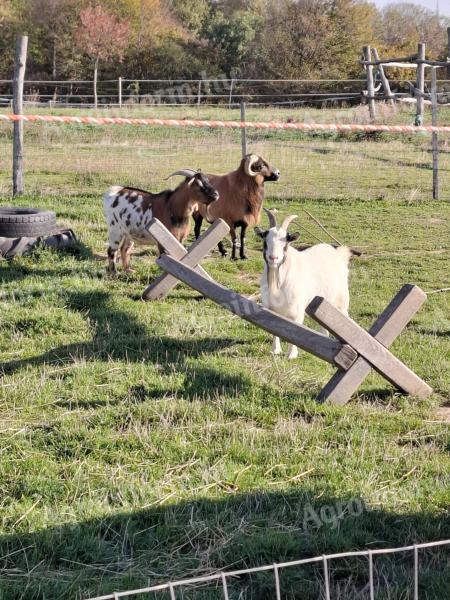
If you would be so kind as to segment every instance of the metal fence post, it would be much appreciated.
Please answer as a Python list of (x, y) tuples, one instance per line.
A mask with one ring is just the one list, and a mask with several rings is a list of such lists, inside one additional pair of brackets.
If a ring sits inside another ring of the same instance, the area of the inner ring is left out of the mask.
[(118, 99), (119, 107), (122, 108), (122, 77), (120, 76), (118, 80)]
[[(242, 157), (245, 157), (247, 154), (247, 134), (245, 126), (241, 128), (241, 141), (242, 153)], [(246, 120), (246, 106), (244, 101), (240, 101), (240, 109), (241, 121), (243, 124)]]
[[(13, 88), (13, 113), (20, 116), (23, 112), (23, 98), (24, 80), (27, 54), (28, 36), (18, 36), (16, 44), (16, 49), (14, 73)], [(14, 121), (13, 148), (13, 195), (20, 195), (24, 192), (23, 169), (23, 121)]]
[[(433, 167), (433, 199), (438, 200), (439, 198), (439, 184), (438, 161), (439, 156), (438, 139), (438, 134), (434, 131), (432, 134), (432, 145)], [(432, 125), (433, 127), (437, 126), (437, 87), (437, 78), (436, 67), (432, 67), (431, 95), (432, 107)]]

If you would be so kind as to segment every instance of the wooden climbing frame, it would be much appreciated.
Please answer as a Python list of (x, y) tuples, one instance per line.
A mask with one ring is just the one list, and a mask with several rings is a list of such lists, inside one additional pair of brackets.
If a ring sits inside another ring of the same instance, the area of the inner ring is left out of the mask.
[(298, 324), (215, 282), (200, 265), (201, 261), (230, 230), (223, 220), (216, 221), (187, 251), (157, 219), (153, 219), (149, 227), (149, 232), (165, 251), (156, 262), (166, 272), (154, 281), (143, 293), (143, 299), (150, 300), (162, 299), (181, 281), (238, 316), (320, 358), (336, 366), (337, 371), (319, 394), (318, 401), (343, 405), (349, 400), (373, 368), (399, 390), (420, 397), (428, 397), (432, 392), (432, 388), (390, 352), (388, 348), (398, 336), (426, 299), (426, 294), (417, 286), (405, 284), (367, 332), (354, 321), (343, 314), (323, 298), (316, 296), (307, 308), (307, 314), (332, 333), (338, 339), (332, 339), (320, 333)]

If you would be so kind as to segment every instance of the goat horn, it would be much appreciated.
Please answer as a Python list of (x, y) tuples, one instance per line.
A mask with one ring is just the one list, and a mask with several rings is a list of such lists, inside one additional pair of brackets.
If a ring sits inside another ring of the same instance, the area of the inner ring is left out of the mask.
[(269, 221), (270, 228), (277, 227), (277, 223), (275, 214), (267, 208), (263, 207), (263, 209), (266, 213), (268, 217)]
[(293, 220), (297, 218), (297, 215), (290, 215), (286, 217), (283, 222), (281, 228), (283, 228), (286, 232), (290, 224)]
[(247, 157), (245, 168), (245, 169), (248, 175), (253, 177), (253, 176), (257, 175), (257, 172), (254, 172), (252, 168), (254, 163), (258, 161), (260, 157), (254, 154), (252, 154)]
[(194, 177), (196, 175), (197, 171), (190, 169), (182, 169), (175, 172), (174, 172), (165, 179), (166, 180), (173, 176), (179, 175), (190, 178)]

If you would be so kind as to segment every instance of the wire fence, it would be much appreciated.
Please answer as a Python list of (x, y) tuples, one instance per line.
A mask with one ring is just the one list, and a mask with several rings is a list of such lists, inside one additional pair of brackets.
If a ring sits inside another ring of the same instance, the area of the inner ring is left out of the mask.
[[(361, 586), (368, 591), (367, 597), (372, 600), (391, 582), (385, 577), (381, 577), (377, 565), (377, 559), (393, 555), (406, 554), (410, 565), (407, 579), (409, 583), (401, 596), (397, 595), (398, 589), (388, 598), (409, 598), (416, 600), (426, 597), (426, 593), (420, 596), (421, 550), (450, 546), (450, 539), (411, 545), (401, 547), (344, 552), (319, 556), (292, 561), (230, 571), (221, 571), (203, 576), (190, 578), (153, 585), (138, 589), (123, 591), (96, 597), (89, 600), (116, 600), (120, 598), (133, 597), (155, 593), (155, 598), (164, 597), (161, 593), (169, 593), (171, 600), (178, 598), (195, 598), (195, 587), (205, 593), (202, 597), (229, 600), (234, 596), (241, 599), (254, 597), (249, 589), (247, 594), (237, 591), (242, 585), (242, 578), (268, 572), (272, 577), (272, 596), (278, 600), (283, 599), (282, 575), (285, 570), (313, 565), (320, 568), (315, 569), (315, 576), (319, 581), (317, 600), (331, 600), (333, 591), (333, 572), (340, 570), (335, 565), (338, 560), (359, 558), (366, 560), (367, 586)], [(305, 580), (302, 587), (301, 580), (297, 580), (296, 597), (302, 597), (302, 593), (310, 593), (311, 581)], [(182, 593), (186, 589), (190, 589), (191, 594), (187, 597)], [(234, 591), (240, 595), (233, 596)]]
[[(144, 105), (186, 106), (220, 105), (234, 109), (242, 100), (250, 106), (336, 106), (360, 104), (366, 84), (365, 79), (338, 80), (334, 79), (293, 80), (247, 79), (231, 79), (224, 76), (209, 78), (204, 74), (201, 79), (157, 80), (139, 80), (122, 78), (98, 81), (98, 106), (138, 107)], [(38, 80), (27, 80), (24, 85), (24, 102), (29, 105), (40, 106), (86, 107), (94, 105), (94, 95), (93, 82), (89, 80), (52, 81)], [(401, 96), (410, 97), (415, 74), (412, 67), (410, 78), (390, 79), (392, 91)], [(9, 106), (13, 97), (12, 80), (0, 80), (0, 105)], [(450, 80), (439, 80), (438, 98), (441, 103), (450, 102)]]
[[(397, 133), (372, 130), (367, 123), (367, 107), (356, 107), (350, 111), (305, 109), (294, 111), (283, 109), (248, 109), (247, 120), (280, 121), (286, 129), (247, 128), (247, 150), (261, 155), (282, 172), (280, 181), (266, 185), (266, 200), (315, 199), (319, 201), (387, 200), (412, 203), (431, 199), (433, 180), (431, 138), (430, 132), (413, 133), (399, 129)], [(112, 184), (123, 184), (156, 191), (168, 187), (166, 177), (181, 167), (200, 168), (207, 173), (224, 173), (237, 168), (241, 155), (241, 130), (211, 126), (212, 119), (232, 116), (239, 122), (239, 111), (222, 111), (217, 107), (202, 113), (205, 123), (200, 127), (188, 126), (189, 110), (181, 115), (179, 110), (165, 114), (166, 118), (176, 116), (184, 126), (166, 127), (157, 124), (137, 126), (128, 124), (99, 126), (92, 123), (41, 122), (24, 124), (24, 167), (25, 193), (37, 195), (61, 194), (74, 197), (86, 194), (100, 195)], [(0, 121), (0, 194), (6, 196), (11, 193), (12, 123)], [(439, 174), (442, 200), (450, 198), (450, 150), (448, 134), (439, 134)], [(385, 123), (412, 122), (414, 111), (400, 110), (394, 113), (392, 108), (384, 104), (382, 117)], [(330, 130), (301, 130), (299, 126), (304, 123), (308, 126), (313, 119), (330, 125)], [(363, 131), (345, 130), (345, 122), (364, 124)], [(162, 114), (153, 109), (140, 113), (148, 117)]]

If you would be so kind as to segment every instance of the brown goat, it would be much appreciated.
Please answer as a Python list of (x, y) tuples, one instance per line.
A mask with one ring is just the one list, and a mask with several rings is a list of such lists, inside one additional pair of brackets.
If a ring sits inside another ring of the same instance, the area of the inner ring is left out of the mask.
[[(240, 165), (236, 170), (224, 175), (207, 174), (210, 182), (219, 192), (219, 200), (210, 205), (207, 210), (205, 206), (199, 206), (197, 211), (193, 215), (195, 226), (194, 231), (197, 239), (200, 234), (203, 217), (209, 222), (222, 218), (230, 228), (230, 234), (232, 242), (232, 260), (236, 259), (236, 228), (240, 226), (240, 258), (245, 260), (245, 238), (247, 229), (255, 227), (259, 223), (264, 196), (264, 182), (269, 181), (277, 181), (280, 176), (279, 170), (273, 168), (260, 156), (253, 154), (249, 154), (242, 159)], [(220, 252), (224, 257), (227, 253), (221, 241), (218, 246)]]
[(139, 244), (151, 244), (155, 242), (148, 231), (148, 227), (152, 218), (157, 218), (177, 239), (181, 243), (185, 240), (190, 231), (190, 220), (194, 210), (198, 206), (206, 206), (219, 199), (219, 195), (206, 176), (199, 172), (188, 170), (180, 170), (171, 175), (182, 175), (186, 178), (175, 190), (166, 190), (159, 193), (153, 193), (135, 188), (116, 186), (111, 187), (104, 196), (104, 211), (108, 226), (109, 236), (108, 259), (108, 270), (112, 273), (116, 273), (116, 264), (119, 247), (124, 271), (130, 271), (129, 264), (130, 254), (135, 242)]

